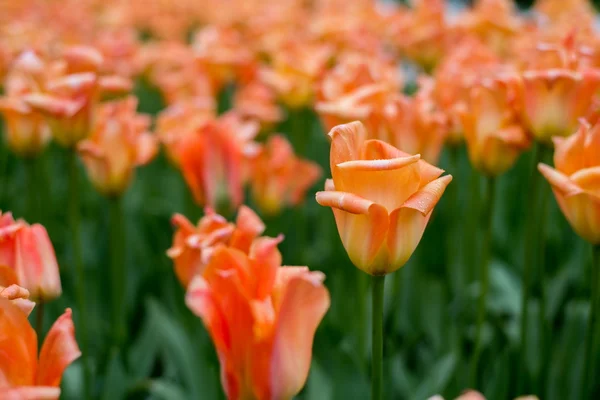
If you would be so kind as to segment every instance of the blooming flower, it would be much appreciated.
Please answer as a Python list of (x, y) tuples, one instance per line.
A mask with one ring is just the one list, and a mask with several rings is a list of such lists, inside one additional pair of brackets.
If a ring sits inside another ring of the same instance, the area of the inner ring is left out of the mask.
[(149, 116), (136, 113), (137, 99), (131, 96), (124, 100), (103, 104), (98, 111), (94, 128), (90, 137), (80, 142), (77, 147), (92, 182), (98, 191), (107, 196), (118, 196), (125, 191), (131, 180), (136, 166), (143, 165), (149, 162), (157, 152), (157, 141), (147, 130), (150, 124)]
[(229, 399), (290, 399), (300, 391), (306, 381), (310, 367), (313, 338), (317, 327), (330, 305), (329, 293), (322, 283), (324, 276), (321, 272), (310, 272), (307, 267), (281, 267), (281, 256), (276, 246), (281, 239), (263, 237), (253, 242), (248, 254), (235, 249), (223, 247), (217, 249), (203, 274), (195, 277), (188, 289), (185, 302), (195, 314), (201, 317), (213, 340), (221, 366), (221, 379), (224, 390)]
[(576, 233), (589, 242), (596, 245), (600, 244), (600, 151), (600, 124), (590, 125), (582, 120), (579, 130), (573, 135), (567, 138), (555, 138), (554, 169), (547, 165), (539, 163), (538, 168), (551, 185), (558, 203), (563, 213)]
[(217, 214), (211, 209), (206, 209), (205, 214), (195, 227), (185, 216), (176, 213), (172, 218), (172, 223), (177, 229), (173, 239), (173, 245), (166, 253), (173, 260), (176, 274), (183, 286), (187, 287), (194, 276), (203, 272), (216, 248), (223, 246), (234, 248), (248, 254), (252, 241), (265, 230), (265, 226), (258, 216), (249, 208), (241, 205), (235, 224), (227, 222), (225, 218)]
[(324, 206), (332, 207), (342, 242), (351, 260), (356, 267), (372, 275), (383, 275), (394, 271), (403, 266), (410, 257), (418, 244), (435, 206), (452, 179), (450, 175), (439, 177), (444, 171), (421, 160), (419, 155), (411, 156), (382, 141), (376, 140), (367, 140), (368, 134), (360, 121), (335, 127), (329, 134), (331, 141), (330, 163), (333, 179), (326, 182), (326, 190), (316, 194), (317, 202)]

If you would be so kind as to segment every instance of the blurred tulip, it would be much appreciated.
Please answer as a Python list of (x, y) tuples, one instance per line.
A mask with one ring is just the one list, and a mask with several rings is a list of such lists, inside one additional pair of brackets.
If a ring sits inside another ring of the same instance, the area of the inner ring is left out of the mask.
[(183, 286), (187, 287), (195, 275), (202, 274), (212, 255), (217, 248), (222, 246), (229, 247), (248, 253), (252, 242), (264, 231), (265, 226), (258, 216), (249, 208), (245, 206), (241, 206), (238, 211), (238, 215), (235, 224), (227, 222), (225, 218), (210, 209), (206, 209), (205, 214), (195, 227), (185, 216), (176, 213), (172, 218), (172, 223), (177, 229), (173, 238), (173, 245), (166, 253), (173, 260), (177, 277)]
[(193, 135), (208, 121), (216, 118), (216, 103), (213, 97), (201, 97), (179, 101), (160, 111), (157, 117), (155, 130), (157, 136), (165, 147), (169, 159), (174, 165), (179, 165), (179, 155), (181, 151), (181, 145), (184, 141), (185, 137)]
[(126, 190), (132, 179), (135, 167), (149, 162), (155, 155), (157, 151), (157, 140), (147, 130), (150, 124), (149, 116), (136, 113), (137, 101), (135, 97), (131, 96), (124, 100), (103, 104), (97, 112), (94, 129), (90, 137), (82, 141), (77, 145), (77, 149), (82, 158), (92, 183), (98, 191), (107, 196), (119, 196)]
[(356, 267), (372, 275), (384, 275), (392, 272), (403, 266), (417, 247), (434, 208), (452, 179), (450, 175), (439, 177), (444, 171), (421, 160), (419, 155), (410, 156), (380, 140), (367, 140), (368, 134), (360, 121), (336, 127), (328, 134), (331, 140), (330, 164), (333, 178), (326, 183), (326, 191), (318, 192), (316, 196), (317, 202), (324, 206), (332, 207), (342, 242), (351, 260)]
[[(49, 400), (58, 399), (61, 393), (60, 384), (64, 370), (82, 354), (75, 340), (73, 323), (70, 309), (66, 310), (62, 316), (58, 318), (49, 331), (42, 346), (38, 357), (38, 339), (27, 318), (27, 314), (17, 305), (13, 303), (10, 296), (6, 298), (4, 294), (10, 287), (0, 291), (0, 335), (3, 339), (0, 344), (0, 390), (3, 399), (45, 399)], [(22, 298), (26, 298), (26, 294), (22, 293)]]
[(555, 138), (554, 142), (556, 147), (554, 156), (555, 170), (546, 164), (539, 164), (538, 168), (551, 185), (558, 203), (563, 213), (576, 233), (587, 241), (595, 245), (600, 245), (600, 123), (590, 126), (587, 122), (582, 121), (579, 130), (573, 135), (567, 138)]
[(522, 110), (523, 118), (529, 131), (535, 139), (545, 144), (550, 144), (551, 138), (555, 136), (568, 136), (577, 128), (578, 118), (585, 116), (590, 112), (595, 98), (595, 94), (600, 87), (600, 71), (590, 70), (581, 72), (564, 69), (552, 69), (543, 71), (527, 71), (523, 73), (523, 82), (522, 89), (523, 103)]
[(10, 268), (14, 273), (15, 282), (29, 291), (33, 299), (41, 301), (49, 301), (61, 295), (62, 291), (59, 273), (59, 269), (53, 246), (45, 228), (39, 224), (29, 225), (23, 220), (14, 221), (10, 212), (0, 216), (0, 267), (4, 266)]
[(0, 112), (3, 116), (6, 124), (6, 134), (8, 147), (15, 153), (21, 156), (33, 156), (41, 152), (45, 147), (51, 137), (49, 129), (45, 121), (42, 116), (32, 110), (27, 104), (16, 98), (4, 98), (0, 100)]
[[(11, 284), (5, 288), (2, 284), (2, 278), (0, 278), (0, 298), (7, 300), (17, 307), (27, 316), (29, 316), (35, 306), (35, 303), (29, 299), (29, 292), (25, 289), (21, 287), (16, 284)], [(2, 276), (2, 270), (7, 269), (5, 270), (13, 271), (5, 267), (0, 266), (0, 277)]]
[(243, 122), (235, 112), (229, 112), (214, 121), (209, 121), (198, 129), (195, 134), (186, 136), (181, 143), (179, 157), (181, 170), (186, 182), (192, 193), (196, 202), (200, 205), (214, 208), (225, 207), (231, 209), (237, 208), (243, 202), (243, 184), (247, 177), (246, 163), (257, 154), (258, 147), (252, 140), (258, 132), (259, 126), (254, 122)]
[(235, 249), (222, 247), (216, 250), (202, 276), (198, 275), (190, 284), (186, 297), (186, 304), (197, 315), (201, 317), (213, 340), (221, 366), (221, 381), (228, 399), (292, 399), (302, 388), (307, 378), (311, 362), (313, 338), (317, 327), (330, 305), (329, 293), (322, 283), (324, 276), (321, 272), (310, 272), (307, 267), (281, 267), (281, 256), (276, 247), (281, 239), (264, 237), (255, 241), (247, 254)]
[(285, 205), (296, 206), (304, 200), (306, 192), (321, 177), (321, 170), (317, 163), (297, 158), (291, 145), (282, 135), (272, 135), (254, 161), (251, 180), (253, 198), (261, 211), (268, 215), (278, 214)]
[(496, 176), (502, 174), (512, 166), (521, 152), (529, 147), (530, 141), (518, 120), (514, 102), (515, 94), (510, 79), (499, 79), (485, 80), (471, 88), (469, 99), (461, 115), (462, 122), (470, 160), (474, 167), (489, 176)]
[(266, 131), (283, 119), (283, 115), (282, 111), (278, 105), (276, 99), (276, 94), (271, 88), (258, 80), (255, 80), (243, 85), (236, 91), (233, 101), (233, 107), (239, 114), (245, 118), (253, 119), (259, 121), (261, 124), (262, 131)]

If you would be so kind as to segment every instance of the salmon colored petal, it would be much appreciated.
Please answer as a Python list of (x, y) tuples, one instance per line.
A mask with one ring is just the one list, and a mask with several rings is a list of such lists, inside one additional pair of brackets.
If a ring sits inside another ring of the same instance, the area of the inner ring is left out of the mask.
[(75, 338), (75, 330), (72, 318), (72, 313), (71, 309), (66, 309), (65, 313), (58, 318), (52, 326), (49, 331), (42, 346), (40, 353), (36, 379), (36, 384), (42, 386), (50, 386), (59, 387), (64, 370), (75, 360), (80, 357), (81, 353)]
[(558, 171), (550, 167), (545, 164), (538, 164), (538, 169), (540, 172), (552, 186), (556, 190), (561, 193), (567, 195), (573, 195), (581, 193), (583, 190), (572, 181), (569, 177)]
[(4, 265), (0, 265), (0, 286), (7, 287), (14, 284), (18, 284), (18, 280), (17, 276), (15, 272), (12, 268), (9, 267)]
[(374, 202), (383, 206), (390, 212), (399, 207), (414, 193), (419, 189), (420, 181), (420, 170), (417, 162), (420, 156), (416, 156), (387, 160), (367, 160), (350, 161), (339, 164), (335, 167), (337, 172), (334, 176), (336, 190), (351, 193)]
[(249, 255), (252, 261), (252, 269), (251, 274), (256, 281), (254, 297), (261, 300), (265, 299), (272, 291), (275, 281), (278, 269), (281, 265), (282, 257), (277, 247), (279, 243), (283, 240), (283, 234), (276, 238), (262, 237), (255, 240), (250, 249)]
[(422, 188), (408, 199), (402, 206), (404, 208), (410, 208), (418, 211), (425, 216), (430, 213), (441, 198), (447, 186), (453, 179), (452, 175), (446, 175), (431, 182)]
[(365, 127), (361, 122), (356, 121), (347, 124), (336, 126), (330, 131), (328, 135), (331, 141), (330, 160), (330, 166), (333, 175), (334, 172), (334, 166), (343, 162), (360, 159), (361, 148), (367, 137), (367, 133)]
[(326, 179), (325, 184), (325, 191), (335, 191), (335, 185), (332, 179)]
[(584, 167), (585, 140), (590, 128), (589, 124), (585, 121), (580, 121), (580, 126), (578, 132), (566, 138), (558, 137), (552, 138), (555, 146), (554, 159), (555, 168), (567, 175), (571, 175), (578, 170)]
[(158, 151), (158, 142), (157, 138), (153, 135), (149, 133), (141, 133), (137, 139), (136, 148), (136, 165), (144, 165), (150, 162), (154, 158)]
[(308, 272), (292, 279), (288, 283), (285, 288), (278, 318), (276, 324), (270, 373), (272, 386), (271, 399), (284, 399), (291, 398), (297, 394), (305, 384), (311, 363), (313, 339), (318, 326), (330, 306), (330, 299), (329, 294), (322, 282), (324, 278), (323, 274), (316, 272)]
[(340, 237), (347, 252), (354, 265), (369, 274), (375, 266), (373, 265), (386, 237), (388, 230), (388, 212), (383, 206), (350, 193), (335, 191), (326, 191), (316, 193), (316, 201), (323, 206), (332, 207)]
[(365, 141), (362, 145), (360, 155), (360, 159), (369, 160), (387, 159), (391, 159), (405, 157), (409, 157), (410, 155), (383, 141), (374, 139), (370, 139)]
[(29, 300), (29, 291), (22, 287), (15, 284), (11, 284), (10, 286), (4, 287), (0, 285), (0, 298), (6, 299), (10, 301), (15, 305), (28, 317), (35, 306), (35, 304), (33, 301)]
[(10, 300), (0, 297), (0, 383), (4, 386), (27, 386), (35, 384), (35, 377), (37, 366), (37, 339), (36, 334), (29, 322), (26, 315), (21, 308)]
[(596, 245), (600, 245), (600, 199), (597, 197), (584, 192), (571, 195), (565, 195), (555, 188), (553, 188), (556, 199), (563, 213), (576, 233), (591, 244)]
[(571, 175), (570, 178), (574, 184), (575, 184), (587, 193), (600, 200), (600, 164), (599, 166), (590, 168), (586, 168), (578, 171)]
[(37, 386), (23, 386), (19, 387), (6, 389), (0, 389), (2, 398), (4, 400), (58, 400), (61, 393), (61, 389), (57, 387)]
[(244, 252), (249, 252), (253, 240), (265, 230), (265, 225), (257, 214), (253, 210), (243, 204), (239, 209), (236, 221), (236, 229), (233, 234), (230, 241), (230, 246), (238, 249)]

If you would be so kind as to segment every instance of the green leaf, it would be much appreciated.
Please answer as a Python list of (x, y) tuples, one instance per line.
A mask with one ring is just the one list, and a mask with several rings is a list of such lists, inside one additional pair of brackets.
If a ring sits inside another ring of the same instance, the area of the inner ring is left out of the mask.
[(438, 360), (427, 372), (427, 376), (423, 381), (412, 398), (415, 400), (420, 400), (425, 399), (435, 394), (443, 392), (452, 377), (457, 364), (457, 358), (455, 354), (451, 353)]
[[(187, 400), (194, 397), (188, 395), (181, 387), (172, 382), (167, 381), (163, 379), (158, 379), (152, 381), (150, 385), (149, 390), (152, 399), (161, 400)], [(195, 397), (196, 398), (206, 398), (204, 397)]]

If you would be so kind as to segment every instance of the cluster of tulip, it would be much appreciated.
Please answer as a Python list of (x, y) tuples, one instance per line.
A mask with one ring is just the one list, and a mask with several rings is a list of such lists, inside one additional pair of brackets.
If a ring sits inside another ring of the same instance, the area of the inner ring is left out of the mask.
[[(0, 7), (0, 74), (3, 90), (0, 106), (5, 125), (5, 144), (12, 154), (27, 161), (29, 178), (40, 190), (29, 194), (29, 215), (42, 222), (49, 211), (38, 202), (51, 195), (40, 181), (40, 157), (53, 139), (69, 160), (68, 218), (72, 269), (60, 268), (45, 227), (13, 219), (11, 212), (0, 214), (0, 399), (56, 399), (64, 369), (81, 355), (84, 379), (83, 396), (88, 398), (97, 392), (89, 359), (91, 330), (86, 322), (88, 293), (81, 242), (79, 160), (83, 163), (94, 189), (110, 201), (110, 278), (112, 346), (117, 350), (126, 346), (127, 318), (123, 305), (128, 280), (122, 202), (137, 169), (163, 154), (181, 175), (197, 208), (206, 210), (196, 225), (180, 213), (170, 220), (176, 229), (168, 255), (185, 293), (185, 304), (204, 324), (216, 349), (224, 392), (229, 399), (290, 399), (300, 392), (308, 378), (315, 333), (331, 304), (323, 273), (300, 266), (282, 266), (282, 235), (262, 236), (273, 217), (305, 204), (308, 194), (324, 175), (313, 151), (322, 144), (310, 135), (317, 121), (328, 131), (330, 176), (315, 202), (332, 210), (342, 244), (351, 262), (372, 279), (372, 399), (383, 399), (384, 277), (404, 266), (415, 252), (437, 205), (453, 177), (437, 167), (444, 150), (455, 156), (464, 142), (472, 168), (486, 178), (486, 196), (482, 212), (483, 241), (471, 251), (481, 253), (477, 317), (470, 358), (470, 388), (482, 387), (481, 359), (487, 304), (497, 178), (509, 171), (525, 151), (534, 147), (526, 222), (520, 338), (520, 394), (528, 392), (526, 363), (532, 271), (540, 269), (546, 214), (543, 176), (549, 182), (562, 212), (576, 233), (594, 246), (591, 305), (585, 346), (584, 397), (596, 390), (600, 346), (600, 40), (594, 29), (594, 11), (586, 1), (539, 0), (531, 14), (519, 13), (510, 0), (478, 0), (473, 7), (452, 15), (441, 0), (421, 0), (408, 7), (369, 0), (283, 0), (227, 0), (216, 6), (210, 1), (127, 1), (70, 0), (62, 2), (30, 0)], [(43, 305), (61, 295), (61, 278), (76, 296), (77, 342), (69, 308), (48, 331), (38, 359), (36, 342), (44, 333)], [(153, 115), (137, 113), (145, 99), (139, 87), (156, 89), (164, 103)], [(28, 296), (38, 302), (36, 330), (26, 318), (34, 307)], [(484, 398), (478, 392), (465, 392), (459, 399)], [(6, 179), (6, 154), (2, 154), (0, 177)], [(476, 199), (482, 194), (477, 183), (472, 191)], [(306, 220), (293, 229), (305, 230)], [(450, 274), (465, 273), (457, 266)]]

